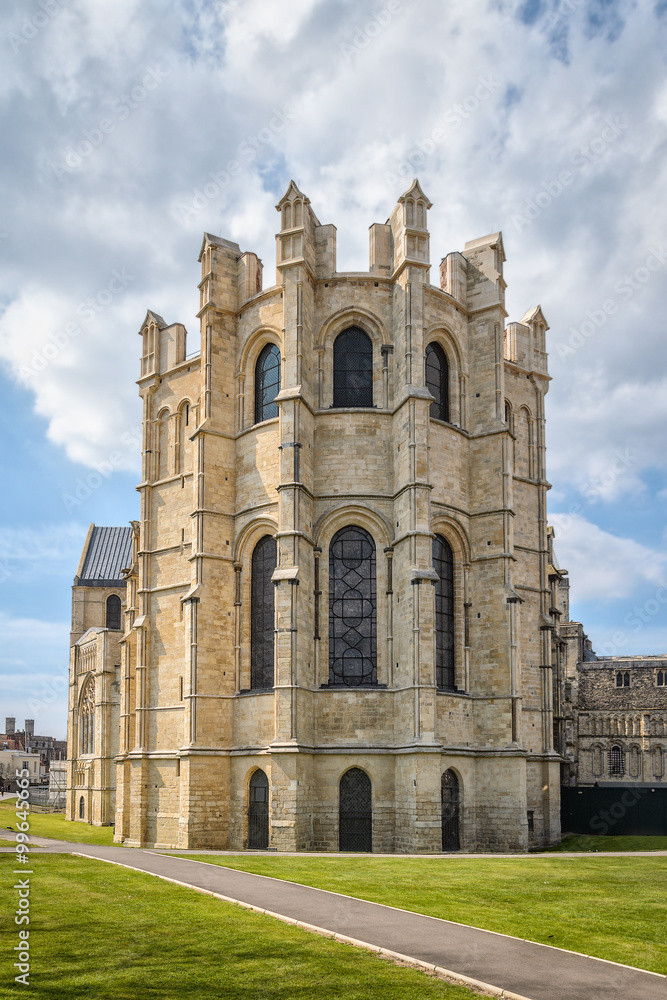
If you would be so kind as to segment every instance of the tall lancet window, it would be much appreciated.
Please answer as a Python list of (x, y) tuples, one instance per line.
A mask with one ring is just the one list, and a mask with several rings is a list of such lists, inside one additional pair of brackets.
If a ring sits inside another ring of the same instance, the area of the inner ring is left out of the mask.
[(274, 587), (272, 576), (277, 564), (277, 548), (275, 539), (267, 535), (260, 539), (253, 550), (251, 572), (251, 689), (270, 689), (274, 682)]
[(364, 331), (356, 327), (351, 327), (338, 335), (334, 343), (333, 354), (334, 373), (333, 380), (333, 407), (373, 407), (373, 351), (371, 339)]
[(362, 528), (350, 526), (339, 530), (333, 537), (330, 548), (329, 684), (356, 686), (377, 683), (376, 594), (376, 565), (375, 546), (372, 536)]
[(435, 647), (436, 685), (439, 690), (455, 690), (455, 655), (453, 554), (450, 544), (441, 536), (437, 534), (433, 541), (433, 565), (438, 577), (435, 590), (435, 626), (436, 640)]
[(85, 683), (85, 688), (81, 701), (79, 717), (80, 745), (82, 755), (95, 753), (95, 681), (91, 676)]
[(106, 628), (113, 630), (121, 630), (121, 599), (116, 595), (111, 595), (107, 598), (106, 605)]
[(278, 405), (275, 401), (281, 386), (281, 356), (278, 347), (272, 344), (268, 344), (262, 350), (257, 360), (255, 370), (255, 424), (263, 421), (278, 416)]
[(449, 371), (447, 359), (444, 351), (438, 343), (430, 343), (426, 349), (426, 355), (425, 376), (426, 386), (435, 399), (430, 408), (430, 417), (449, 422)]

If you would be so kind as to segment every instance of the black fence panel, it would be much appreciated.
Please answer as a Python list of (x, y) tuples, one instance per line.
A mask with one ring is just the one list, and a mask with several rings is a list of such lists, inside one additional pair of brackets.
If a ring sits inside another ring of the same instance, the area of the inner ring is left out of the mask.
[(564, 833), (571, 833), (597, 835), (667, 836), (667, 787), (654, 786), (620, 785), (616, 787), (590, 787), (580, 788), (573, 786), (561, 787), (561, 826)]

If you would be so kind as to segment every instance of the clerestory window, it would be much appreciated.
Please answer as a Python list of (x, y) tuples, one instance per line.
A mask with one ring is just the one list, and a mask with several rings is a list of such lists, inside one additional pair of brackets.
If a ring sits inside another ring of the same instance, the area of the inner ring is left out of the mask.
[(373, 407), (373, 351), (371, 338), (359, 327), (351, 327), (338, 335), (334, 343), (333, 354), (334, 373), (333, 378), (333, 407)]
[(262, 350), (258, 357), (255, 369), (255, 424), (260, 422), (278, 416), (278, 405), (275, 401), (281, 386), (281, 358), (279, 349), (276, 345), (268, 344)]
[(434, 418), (448, 422), (450, 418), (449, 413), (449, 371), (447, 359), (444, 351), (438, 343), (430, 343), (426, 348), (425, 371), (426, 386), (434, 398), (430, 408), (430, 416)]

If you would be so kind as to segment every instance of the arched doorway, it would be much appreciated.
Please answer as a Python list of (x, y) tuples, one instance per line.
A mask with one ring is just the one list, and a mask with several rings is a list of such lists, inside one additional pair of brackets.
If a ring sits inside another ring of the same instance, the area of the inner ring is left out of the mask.
[(266, 774), (261, 770), (256, 770), (250, 779), (249, 792), (248, 821), (248, 849), (267, 849), (269, 842), (269, 784)]
[(345, 772), (340, 781), (339, 794), (339, 850), (353, 852), (372, 852), (372, 792), (370, 779), (364, 771), (355, 767)]
[(459, 817), (460, 791), (458, 778), (452, 770), (447, 770), (442, 774), (441, 781), (442, 838), (442, 852), (455, 851), (460, 850)]

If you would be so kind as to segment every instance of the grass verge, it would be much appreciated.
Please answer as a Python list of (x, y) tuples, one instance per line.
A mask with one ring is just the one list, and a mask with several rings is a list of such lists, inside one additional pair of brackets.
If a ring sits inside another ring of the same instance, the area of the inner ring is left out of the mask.
[[(29, 822), (30, 827), (29, 834), (35, 836), (57, 839), (66, 841), (100, 845), (113, 845), (113, 827), (97, 827), (84, 823), (78, 823), (66, 820), (63, 814), (40, 813), (31, 811)], [(17, 828), (15, 800), (5, 800), (0, 803), (0, 830), (4, 830), (8, 827)]]
[[(362, 950), (342, 944), (153, 877), (107, 864), (64, 855), (31, 857), (30, 996), (47, 1000), (134, 1000), (138, 998), (248, 1000), (390, 1000), (473, 1000), (478, 994), (411, 969), (402, 968)], [(12, 855), (0, 855), (2, 913), (12, 913), (16, 907)], [(0, 996), (14, 996), (22, 986), (14, 984), (7, 960)], [(5, 956), (10, 955), (16, 937), (13, 928), (3, 931)]]
[(667, 973), (667, 857), (643, 858), (544, 858), (528, 856), (498, 860), (469, 857), (419, 859), (374, 857), (243, 857), (182, 854), (197, 860), (300, 883), (535, 941), (658, 972)]

